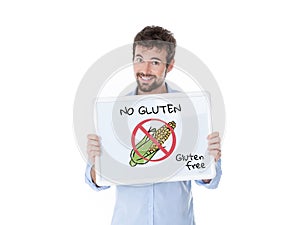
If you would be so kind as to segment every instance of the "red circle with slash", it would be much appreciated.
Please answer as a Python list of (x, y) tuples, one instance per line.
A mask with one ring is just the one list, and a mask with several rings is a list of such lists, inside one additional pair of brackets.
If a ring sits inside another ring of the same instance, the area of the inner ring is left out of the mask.
[[(131, 140), (132, 145), (133, 149), (137, 155), (145, 160), (155, 162), (161, 161), (165, 159), (171, 155), (175, 148), (176, 144), (176, 136), (174, 131), (172, 127), (166, 122), (162, 120), (154, 118), (150, 118), (152, 119), (147, 119), (140, 122), (134, 129), (132, 133)], [(172, 136), (172, 143), (171, 147), (169, 151), (164, 148), (142, 125), (150, 121), (158, 121), (163, 123), (170, 129)], [(163, 157), (156, 159), (149, 159), (141, 155), (137, 149), (135, 143), (135, 137), (138, 130), (142, 131), (155, 145), (157, 145), (160, 150), (165, 154)]]

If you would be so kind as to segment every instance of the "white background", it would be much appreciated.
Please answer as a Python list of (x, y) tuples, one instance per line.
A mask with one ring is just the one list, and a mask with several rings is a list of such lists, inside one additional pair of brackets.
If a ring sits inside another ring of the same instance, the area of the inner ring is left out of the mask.
[(84, 183), (85, 163), (78, 149), (73, 135), (72, 110), (76, 90), (84, 74), (97, 59), (114, 48), (130, 43), (137, 32), (147, 25), (160, 25), (174, 32), (179, 45), (197, 54), (213, 73), (223, 94), (226, 106), (226, 131), (223, 140), (223, 176), (218, 189), (208, 190), (195, 185), (193, 189), (197, 224), (292, 224), (299, 224), (299, 159), (299, 94), (300, 58), (299, 7), (296, 0), (274, 1), (263, 0), (241, 1), (102, 1), (0, 1), (1, 40), (0, 45), (0, 98), (1, 103), (0, 132), (1, 150), (0, 165), (1, 183), (0, 199), (1, 211), (0, 224), (110, 224), (114, 202), (114, 189), (96, 193)]

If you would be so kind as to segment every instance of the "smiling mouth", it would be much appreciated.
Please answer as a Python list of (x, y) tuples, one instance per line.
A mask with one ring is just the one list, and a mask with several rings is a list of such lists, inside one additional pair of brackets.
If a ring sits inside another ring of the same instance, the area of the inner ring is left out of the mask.
[(146, 74), (140, 73), (138, 73), (137, 76), (139, 78), (143, 81), (149, 81), (155, 78), (155, 75)]

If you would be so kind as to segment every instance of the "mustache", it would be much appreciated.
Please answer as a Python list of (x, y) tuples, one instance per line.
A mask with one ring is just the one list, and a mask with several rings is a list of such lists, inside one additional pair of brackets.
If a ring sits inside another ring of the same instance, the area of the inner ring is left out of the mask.
[(138, 72), (137, 74), (136, 72), (136, 76), (139, 77), (143, 76), (148, 77), (152, 76), (155, 77), (156, 77), (156, 75), (150, 74), (146, 74), (142, 72)]

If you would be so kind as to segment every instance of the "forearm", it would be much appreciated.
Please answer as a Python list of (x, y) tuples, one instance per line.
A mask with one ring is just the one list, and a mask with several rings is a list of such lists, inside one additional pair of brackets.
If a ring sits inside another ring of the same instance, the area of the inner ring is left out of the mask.
[(202, 182), (206, 184), (209, 184), (210, 183), (212, 179), (202, 179)]

